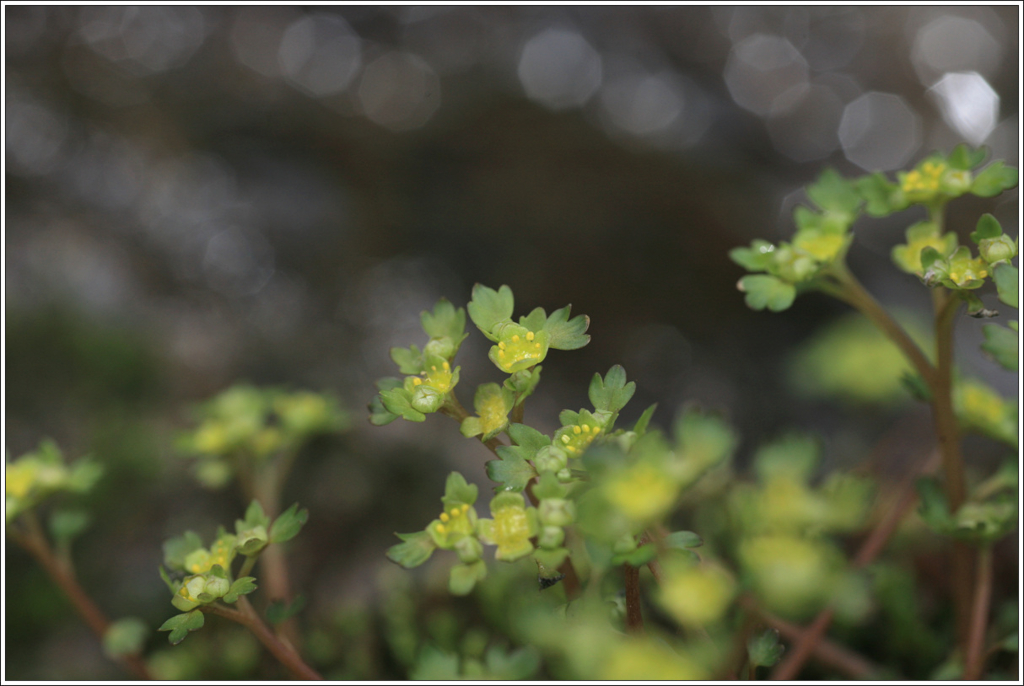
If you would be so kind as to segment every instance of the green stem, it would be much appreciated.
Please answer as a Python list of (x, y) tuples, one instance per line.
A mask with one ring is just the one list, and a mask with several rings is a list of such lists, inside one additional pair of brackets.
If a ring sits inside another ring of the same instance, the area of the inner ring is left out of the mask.
[[(438, 411), (438, 412), (455, 420), (461, 425), (462, 421), (471, 415), (468, 412), (462, 405), (454, 393), (449, 393), (444, 404)], [(504, 445), (496, 436), (486, 441), (480, 439), (484, 446), (497, 456), (497, 448)]]
[(992, 593), (993, 572), (992, 565), (993, 556), (991, 547), (986, 545), (978, 551), (976, 579), (967, 645), (963, 680), (981, 680), (986, 655), (984, 649), (984, 644)]
[(303, 660), (295, 650), (276, 636), (264, 623), (246, 598), (242, 595), (237, 602), (238, 610), (217, 604), (202, 606), (203, 611), (212, 613), (240, 624), (248, 629), (296, 678), (304, 680), (320, 680), (324, 678), (307, 664)]
[(916, 343), (912, 340), (903, 327), (892, 318), (889, 314), (863, 286), (842, 262), (833, 266), (832, 274), (837, 285), (823, 288), (826, 292), (849, 304), (863, 314), (871, 321), (896, 344), (930, 388), (934, 384), (935, 369)]
[[(109, 620), (81, 586), (69, 568), (62, 564), (53, 551), (34, 512), (28, 511), (22, 517), (27, 530), (24, 534), (9, 526), (8, 530), (14, 540), (36, 560), (55, 584), (59, 587), (94, 634), (102, 641), (110, 625)], [(141, 655), (135, 653), (120, 656), (116, 659), (137, 678), (145, 680), (153, 679)]]

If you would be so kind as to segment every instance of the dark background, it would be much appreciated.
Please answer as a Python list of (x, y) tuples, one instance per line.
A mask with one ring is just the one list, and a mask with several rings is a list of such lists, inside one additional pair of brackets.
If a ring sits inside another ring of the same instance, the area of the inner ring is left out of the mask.
[[(527, 421), (554, 430), (558, 409), (584, 407), (589, 376), (620, 362), (639, 386), (625, 422), (656, 401), (662, 425), (687, 401), (726, 411), (744, 436), (739, 457), (788, 426), (822, 435), (832, 464), (853, 464), (892, 431), (927, 431), (927, 414), (907, 404), (852, 408), (794, 395), (785, 375), (789, 351), (846, 308), (813, 294), (782, 315), (750, 312), (734, 286), (741, 273), (726, 252), (757, 237), (785, 240), (801, 189), (829, 165), (848, 175), (906, 168), (928, 153), (967, 140), (1019, 164), (1019, 7), (255, 7), (5, 7), (5, 449), (15, 458), (51, 435), (72, 458), (91, 452), (108, 470), (89, 503), (95, 523), (75, 547), (81, 581), (110, 616), (138, 615), (155, 627), (173, 612), (156, 572), (162, 540), (191, 526), (207, 537), (242, 513), (239, 496), (200, 490), (171, 446), (174, 433), (190, 425), (186, 407), (239, 381), (332, 391), (354, 415), (351, 433), (311, 445), (285, 493), (311, 508), (311, 523), (293, 546), (294, 582), (316, 601), (313, 618), (373, 604), (391, 532), (417, 530), (433, 515), (446, 472), (456, 468), (483, 485), (485, 452), (440, 416), (376, 429), (364, 421), (376, 378), (396, 374), (388, 348), (423, 342), (417, 316), (442, 296), (464, 306), (475, 282), (513, 287), (518, 313), (566, 305), (591, 317), (592, 343), (580, 352), (551, 352)], [(8, 678), (106, 678), (119, 673), (96, 652), (94, 641), (23, 553), (7, 544), (5, 607)], [(882, 302), (927, 318), (928, 293), (887, 259), (913, 215), (859, 223), (850, 265)], [(1016, 189), (996, 199), (959, 199), (950, 210), (950, 227), (966, 237), (980, 211), (993, 211), (1011, 236), (1019, 230)], [(474, 328), (462, 351), (460, 395), (468, 407), (475, 384), (499, 379)], [(1014, 393), (1017, 384), (977, 354), (978, 326), (968, 319), (958, 339), (962, 368)]]

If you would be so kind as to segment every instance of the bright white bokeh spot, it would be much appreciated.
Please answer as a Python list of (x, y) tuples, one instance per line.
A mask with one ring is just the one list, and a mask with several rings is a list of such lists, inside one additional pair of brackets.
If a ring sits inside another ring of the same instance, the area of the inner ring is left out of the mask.
[(342, 17), (333, 14), (318, 13), (306, 16), (291, 24), (283, 34), (278, 53), (278, 57), (283, 73), (292, 85), (314, 97), (328, 96), (344, 90), (353, 80), (362, 64), (362, 49), (361, 40)]
[(405, 52), (389, 52), (365, 67), (358, 91), (358, 97), (364, 113), (371, 121), (395, 131), (408, 130), (422, 126), (433, 116), (440, 104), (440, 80), (435, 71), (419, 57)]
[(942, 16), (930, 22), (917, 32), (911, 54), (913, 65), (922, 83), (931, 84), (940, 76), (948, 72), (972, 71), (991, 77), (1000, 64), (1002, 50), (999, 41), (977, 21), (956, 16)]
[(1001, 99), (985, 79), (975, 72), (967, 73), (951, 73), (944, 75), (930, 90), (936, 97), (943, 118), (950, 127), (974, 146), (980, 145), (996, 127)]
[(518, 65), (518, 75), (528, 97), (552, 109), (557, 110), (583, 105), (595, 94), (602, 82), (602, 61), (600, 56), (581, 35), (572, 31), (557, 29), (546, 29), (529, 40), (523, 48)]
[(808, 80), (808, 66), (798, 50), (786, 39), (777, 36), (758, 33), (748, 37), (736, 44), (730, 54), (724, 72), (724, 79), (732, 97), (740, 106), (761, 116), (768, 115), (778, 97), (796, 86), (805, 85)]
[(609, 81), (601, 90), (600, 98), (602, 106), (614, 125), (630, 134), (642, 136), (662, 131), (678, 120), (683, 111), (685, 100), (682, 86), (669, 74), (646, 74), (634, 72)]
[(830, 88), (819, 85), (804, 86), (800, 85), (780, 95), (768, 117), (767, 128), (774, 145), (781, 153), (798, 162), (805, 162), (825, 158), (840, 146), (837, 131), (843, 112), (843, 103)]
[(882, 171), (895, 169), (904, 166), (921, 144), (921, 124), (918, 116), (900, 96), (872, 91), (864, 94), (847, 105), (843, 112), (838, 133), (846, 158), (867, 171)]

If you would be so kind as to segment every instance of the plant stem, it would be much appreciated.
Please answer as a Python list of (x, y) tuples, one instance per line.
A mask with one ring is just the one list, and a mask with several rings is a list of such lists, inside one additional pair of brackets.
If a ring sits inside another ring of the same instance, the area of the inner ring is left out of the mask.
[[(24, 535), (12, 527), (8, 530), (16, 542), (21, 546), (40, 564), (51, 579), (61, 590), (71, 602), (78, 613), (101, 642), (110, 626), (109, 620), (81, 586), (74, 575), (54, 554), (34, 513), (30, 511), (22, 516), (27, 530)], [(154, 679), (140, 654), (128, 654), (114, 658), (139, 679), (148, 680)]]
[[(855, 679), (863, 679), (879, 672), (879, 667), (862, 656), (825, 638), (820, 638), (813, 647), (813, 656), (820, 662), (836, 669)], [(743, 607), (755, 613), (767, 624), (778, 631), (782, 636), (791, 641), (799, 641), (806, 631), (803, 627), (780, 618), (759, 607), (755, 600), (749, 596), (741, 596), (740, 603)]]
[(643, 619), (641, 609), (641, 601), (639, 581), (639, 569), (628, 563), (624, 563), (623, 568), (625, 579), (626, 621), (627, 633), (634, 635), (642, 635), (644, 631)]
[(265, 625), (246, 597), (240, 596), (237, 602), (238, 610), (217, 604), (203, 606), (203, 611), (215, 614), (245, 626), (296, 678), (304, 680), (323, 680), (322, 676), (302, 660), (298, 653), (290, 646), (282, 641)]
[(965, 657), (965, 666), (963, 676), (965, 680), (981, 680), (985, 659), (984, 644), (992, 593), (993, 572), (992, 565), (993, 554), (991, 546), (985, 545), (978, 552), (976, 580), (970, 624), (970, 628)]
[[(936, 288), (933, 292), (937, 362), (936, 376), (931, 388), (932, 394), (932, 408), (942, 459), (946, 495), (951, 513), (956, 513), (966, 499), (966, 489), (958, 423), (952, 403), (953, 327), (960, 300), (944, 288)], [(971, 598), (974, 550), (965, 542), (953, 541), (951, 555), (951, 579), (957, 641), (965, 654), (970, 630)]]
[[(864, 567), (876, 559), (902, 520), (912, 509), (918, 500), (914, 489), (916, 479), (915, 474), (904, 479), (896, 503), (876, 526), (862, 544), (852, 561), (855, 568)], [(791, 680), (795, 678), (820, 641), (824, 640), (824, 635), (834, 616), (834, 607), (828, 606), (820, 612), (808, 628), (800, 631), (794, 650), (773, 670), (770, 678), (774, 680)], [(938, 455), (932, 454), (924, 465), (920, 472), (928, 472), (934, 469), (938, 460)]]
[(932, 387), (935, 369), (916, 343), (912, 340), (903, 327), (892, 318), (889, 314), (863, 286), (843, 263), (839, 263), (833, 266), (832, 274), (839, 284), (839, 288), (828, 292), (861, 312), (896, 344), (928, 385)]
[[(277, 459), (257, 470), (254, 480), (254, 497), (261, 504), (267, 517), (272, 521), (280, 514), (280, 498), (283, 484), (294, 458), (294, 450), (288, 455), (279, 455)], [(283, 547), (276, 543), (270, 543), (261, 553), (261, 575), (265, 588), (271, 601), (280, 600), (287, 602), (292, 600), (288, 568)], [(297, 650), (301, 644), (301, 638), (295, 618), (289, 618), (275, 626), (275, 632)]]

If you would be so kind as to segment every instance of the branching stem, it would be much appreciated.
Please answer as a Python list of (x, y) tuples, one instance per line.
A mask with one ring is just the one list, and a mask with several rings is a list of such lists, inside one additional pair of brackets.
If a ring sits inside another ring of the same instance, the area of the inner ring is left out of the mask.
[(223, 605), (215, 604), (203, 606), (203, 611), (215, 614), (240, 624), (248, 629), (296, 678), (304, 680), (323, 680), (322, 676), (302, 660), (298, 653), (290, 646), (281, 640), (267, 627), (249, 602), (244, 596), (240, 596), (236, 604), (239, 609), (233, 609)]
[(984, 645), (992, 593), (993, 574), (992, 563), (993, 554), (991, 547), (986, 545), (978, 551), (976, 580), (967, 646), (963, 679), (968, 680), (981, 680), (986, 656)]

